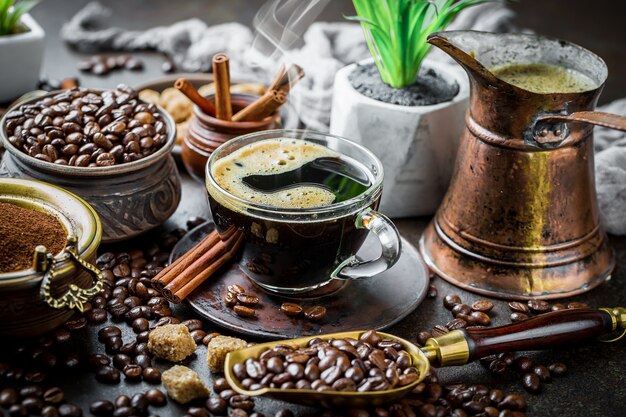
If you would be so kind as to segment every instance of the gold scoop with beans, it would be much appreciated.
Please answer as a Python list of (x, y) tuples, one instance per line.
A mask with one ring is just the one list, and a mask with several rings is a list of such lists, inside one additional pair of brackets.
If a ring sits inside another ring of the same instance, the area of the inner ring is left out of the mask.
[[(406, 340), (387, 333), (372, 331), (355, 331), (313, 336), (260, 344), (229, 353), (225, 361), (225, 377), (232, 388), (240, 394), (252, 396), (265, 396), (293, 403), (330, 407), (358, 407), (388, 403), (406, 395), (426, 377), (430, 367), (462, 365), (489, 355), (512, 351), (548, 349), (593, 340), (609, 342), (621, 339), (626, 332), (626, 308), (613, 308), (564, 310), (551, 312), (522, 321), (498, 327), (456, 330), (428, 340), (423, 348)], [(320, 370), (318, 375), (313, 368), (312, 363)], [(270, 381), (280, 374), (272, 386)]]

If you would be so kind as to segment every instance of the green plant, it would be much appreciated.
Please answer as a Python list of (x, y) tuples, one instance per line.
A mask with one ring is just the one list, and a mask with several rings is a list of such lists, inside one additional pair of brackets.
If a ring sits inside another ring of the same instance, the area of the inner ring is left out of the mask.
[(421, 64), (431, 45), (426, 42), (427, 37), (430, 33), (442, 30), (453, 21), (457, 14), (466, 8), (495, 0), (353, 0), (357, 16), (347, 17), (347, 19), (360, 22), (364, 30), (367, 44), (378, 68), (383, 81), (392, 87), (399, 88), (405, 87), (414, 83)]
[(0, 36), (13, 34), (18, 32), (20, 27), (19, 23), (22, 16), (33, 8), (38, 2), (37, 0), (0, 0)]

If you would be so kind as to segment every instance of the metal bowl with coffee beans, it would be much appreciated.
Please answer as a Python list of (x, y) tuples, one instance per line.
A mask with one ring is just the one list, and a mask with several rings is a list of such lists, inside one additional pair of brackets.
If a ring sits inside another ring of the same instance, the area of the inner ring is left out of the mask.
[(160, 225), (175, 211), (181, 196), (180, 178), (171, 154), (175, 141), (175, 125), (170, 115), (158, 106), (142, 101), (134, 89), (120, 84), (115, 90), (75, 88), (30, 99), (17, 104), (7, 112), (0, 122), (0, 137), (6, 149), (0, 173), (6, 176), (36, 179), (59, 185), (85, 198), (101, 216), (103, 225), (103, 243), (127, 239)]

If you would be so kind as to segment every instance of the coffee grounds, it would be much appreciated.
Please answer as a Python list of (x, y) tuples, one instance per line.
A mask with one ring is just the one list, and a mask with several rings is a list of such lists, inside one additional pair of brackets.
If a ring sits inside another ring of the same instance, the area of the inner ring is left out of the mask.
[(456, 82), (450, 83), (434, 70), (429, 68), (421, 67), (415, 83), (405, 88), (394, 88), (384, 83), (381, 78), (376, 66), (372, 63), (367, 65), (357, 65), (348, 78), (352, 86), (360, 93), (370, 98), (387, 103), (408, 106), (419, 106), (432, 105), (452, 100), (459, 93), (459, 86)]
[(45, 246), (48, 252), (56, 255), (64, 249), (67, 239), (67, 232), (59, 220), (50, 214), (8, 203), (0, 202), (0, 273), (11, 272), (26, 269), (31, 267), (36, 246), (41, 245)]

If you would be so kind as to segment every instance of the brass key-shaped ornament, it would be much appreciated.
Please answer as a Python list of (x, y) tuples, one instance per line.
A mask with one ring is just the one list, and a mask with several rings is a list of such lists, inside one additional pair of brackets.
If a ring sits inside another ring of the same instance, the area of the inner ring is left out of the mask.
[(93, 286), (89, 288), (82, 288), (74, 284), (70, 284), (68, 291), (60, 297), (56, 298), (52, 296), (51, 291), (52, 282), (57, 275), (56, 267), (58, 261), (53, 258), (51, 254), (46, 254), (46, 249), (42, 246), (38, 246), (35, 251), (34, 260), (35, 268), (40, 271), (45, 271), (40, 290), (40, 294), (43, 300), (51, 307), (57, 309), (61, 309), (67, 307), (71, 309), (75, 308), (83, 312), (85, 303), (89, 301), (91, 297), (102, 290), (104, 281), (101, 271), (88, 262), (81, 259), (76, 250), (77, 244), (77, 240), (76, 236), (70, 236), (66, 247), (63, 253), (69, 255), (70, 259), (83, 268), (90, 272), (94, 278)]

